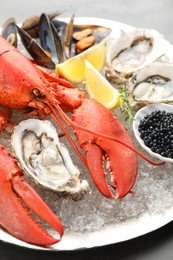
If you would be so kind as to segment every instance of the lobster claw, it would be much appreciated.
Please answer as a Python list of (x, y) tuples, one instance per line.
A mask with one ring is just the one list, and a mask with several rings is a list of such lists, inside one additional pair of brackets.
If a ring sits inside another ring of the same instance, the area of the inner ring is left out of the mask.
[[(86, 160), (88, 168), (91, 174), (91, 176), (94, 182), (98, 189), (104, 196), (109, 198), (113, 198), (114, 196), (111, 191), (106, 180), (105, 176), (105, 172), (102, 165), (103, 155), (102, 151), (97, 145), (93, 144), (90, 145), (89, 144), (86, 150)], [(94, 161), (93, 159), (94, 157)]]
[[(104, 150), (96, 144), (91, 144), (87, 146), (86, 153), (86, 159), (88, 168), (91, 174), (93, 180), (99, 191), (105, 196), (109, 198), (113, 198), (118, 199), (123, 197), (129, 192), (130, 192), (135, 182), (137, 173), (137, 163), (136, 156), (129, 151), (127, 151), (122, 147), (117, 148), (117, 144), (112, 143), (108, 144), (108, 149)], [(115, 192), (116, 189), (116, 194)]]
[[(87, 129), (91, 129), (93, 133), (88, 133), (76, 128), (75, 131), (80, 146), (84, 149), (86, 157), (86, 163), (95, 184), (101, 193), (108, 198), (114, 198), (116, 199), (121, 198), (131, 191), (136, 179), (138, 166), (136, 153), (127, 147), (134, 148), (133, 143), (129, 135), (125, 129), (115, 116), (102, 105), (98, 102), (94, 100), (84, 100), (81, 106), (73, 112), (73, 121), (79, 125)], [(107, 179), (110, 173), (110, 180)], [(105, 137), (109, 135), (109, 139)], [(93, 118), (92, 115), (96, 115)]]
[[(44, 202), (34, 189), (21, 177), (22, 173), (16, 164), (16, 160), (11, 157), (10, 152), (5, 149), (4, 147), (0, 146), (0, 156), (1, 160), (0, 169), (0, 176), (1, 180), (0, 185), (0, 225), (10, 233), (14, 236), (26, 242), (42, 246), (48, 246), (53, 244), (59, 242), (63, 234), (63, 228), (61, 222), (51, 210)], [(34, 219), (28, 211), (31, 210), (57, 231), (59, 234), (59, 238), (54, 238)]]

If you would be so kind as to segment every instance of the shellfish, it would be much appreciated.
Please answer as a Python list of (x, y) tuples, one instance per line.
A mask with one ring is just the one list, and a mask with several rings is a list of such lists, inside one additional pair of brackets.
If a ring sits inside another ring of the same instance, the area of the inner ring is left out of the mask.
[(166, 103), (171, 102), (173, 101), (173, 65), (166, 63), (157, 62), (153, 62), (143, 70), (136, 72), (136, 73), (129, 81), (129, 88), (130, 92), (135, 100), (136, 103), (142, 105), (153, 103), (158, 103), (162, 102)]
[(13, 133), (12, 138), (12, 147), (14, 155), (18, 160), (21, 168), (28, 174), (38, 183), (42, 186), (49, 189), (60, 193), (67, 194), (71, 194), (73, 197), (82, 195), (88, 188), (88, 184), (86, 180), (81, 181), (79, 178), (80, 173), (77, 167), (73, 163), (68, 151), (66, 147), (60, 142), (55, 128), (50, 121), (44, 120), (44, 121), (36, 119), (29, 119), (23, 121), (16, 126)]
[(161, 56), (165, 51), (167, 45), (167, 41), (163, 37), (161, 34), (154, 30), (135, 28), (130, 29), (126, 30), (121, 29), (115, 36), (115, 31), (111, 34), (107, 41), (108, 46), (107, 63), (107, 72), (108, 76), (117, 76), (117, 73), (121, 77), (127, 77), (131, 76), (134, 72), (139, 70), (143, 68), (151, 63)]
[(1, 36), (8, 40), (13, 46), (17, 47), (17, 30), (15, 24), (16, 26), (16, 23), (15, 18), (11, 17), (12, 18), (7, 19), (5, 23), (2, 26)]

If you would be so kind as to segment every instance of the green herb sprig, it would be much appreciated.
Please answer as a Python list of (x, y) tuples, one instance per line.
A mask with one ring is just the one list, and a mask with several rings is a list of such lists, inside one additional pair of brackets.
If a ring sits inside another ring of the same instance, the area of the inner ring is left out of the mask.
[(125, 114), (125, 123), (130, 123), (133, 119), (134, 117), (131, 106), (131, 102), (128, 96), (127, 91), (125, 88), (119, 88), (119, 92), (122, 100), (122, 105), (120, 107), (121, 112)]

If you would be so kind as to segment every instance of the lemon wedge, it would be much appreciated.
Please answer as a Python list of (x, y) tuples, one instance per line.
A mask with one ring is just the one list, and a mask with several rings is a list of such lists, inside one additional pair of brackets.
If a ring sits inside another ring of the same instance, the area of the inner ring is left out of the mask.
[(82, 53), (75, 56), (74, 57), (67, 60), (62, 63), (56, 65), (56, 70), (59, 75), (64, 77), (66, 79), (74, 83), (81, 83), (84, 81), (85, 67), (85, 60), (88, 60), (94, 67), (96, 69), (101, 72), (103, 68), (105, 63), (107, 49), (106, 40), (104, 40), (98, 44), (91, 47)]
[(102, 75), (99, 71), (97, 71), (94, 67), (89, 61), (85, 60), (85, 72), (86, 88), (90, 96), (91, 97), (103, 104), (106, 108), (111, 109), (115, 108), (121, 105), (122, 104), (122, 100), (119, 91), (112, 86)]

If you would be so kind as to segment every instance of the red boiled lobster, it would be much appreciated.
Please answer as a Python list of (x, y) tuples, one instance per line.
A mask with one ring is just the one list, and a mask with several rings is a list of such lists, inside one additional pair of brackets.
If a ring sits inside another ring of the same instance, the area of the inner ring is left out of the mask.
[[(117, 119), (112, 113), (99, 103), (94, 100), (89, 100), (85, 99), (85, 94), (81, 92), (64, 79), (59, 78), (57, 74), (48, 71), (35, 65), (12, 46), (4, 39), (0, 37), (0, 105), (12, 109), (17, 109), (33, 115), (38, 115), (40, 119), (50, 114), (59, 125), (64, 132), (81, 159), (88, 168), (95, 183), (100, 192), (105, 196), (109, 198), (121, 198), (131, 191), (135, 181), (138, 169), (136, 152), (130, 137), (127, 132)], [(17, 193), (37, 214), (40, 213), (41, 217), (47, 221), (62, 235), (62, 227), (60, 222), (32, 189), (29, 185), (24, 182), (21, 177), (22, 173), (17, 166), (15, 161), (5, 149), (1, 147), (0, 152), (1, 162), (1, 172), (0, 176), (1, 180), (0, 189), (0, 224), (12, 234), (28, 242), (43, 245), (49, 245), (55, 242), (55, 239), (51, 242), (45, 233), (38, 228), (28, 216), (15, 193)], [(77, 138), (80, 147), (84, 149), (85, 155), (83, 156), (77, 145), (73, 141), (67, 130), (67, 126), (71, 126)], [(73, 113), (71, 120), (63, 111), (69, 111)], [(110, 173), (110, 181), (106, 176), (106, 171), (106, 167)], [(9, 217), (6, 215), (7, 207), (10, 211)], [(44, 235), (46, 239), (44, 243)]]
[[(47, 205), (45, 203), (38, 194), (22, 177), (23, 173), (22, 172), (17, 165), (16, 160), (11, 155), (9, 151), (2, 146), (0, 146), (0, 211), (0, 224), (10, 233), (20, 239), (30, 243), (42, 246), (48, 246), (53, 244), (59, 242), (63, 234), (63, 227), (60, 221)], [(41, 218), (59, 233), (59, 239), (54, 238), (33, 218), (29, 212), (29, 208), (31, 210)], [(11, 114), (11, 110), (7, 108), (0, 107), (0, 130), (2, 130), (2, 127), (9, 122)], [(25, 208), (24, 204), (27, 206)]]

